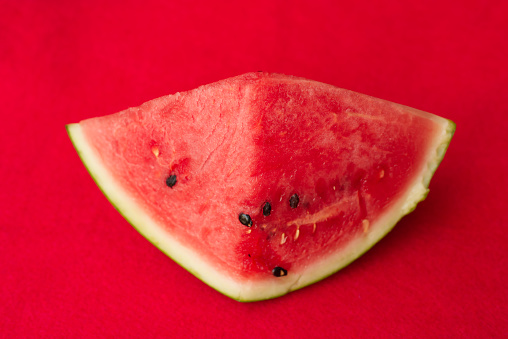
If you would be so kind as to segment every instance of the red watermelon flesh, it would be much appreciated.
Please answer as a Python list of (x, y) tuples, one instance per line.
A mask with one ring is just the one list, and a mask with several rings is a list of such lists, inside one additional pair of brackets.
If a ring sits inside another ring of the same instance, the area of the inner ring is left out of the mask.
[(441, 160), (456, 127), (451, 121), (407, 107), (313, 81), (279, 74), (251, 73), (203, 86), (191, 91), (162, 97), (113, 115), (85, 120), (68, 126), (68, 131), (83, 161), (98, 184), (118, 210), (149, 240), (180, 264), (212, 287), (237, 300), (250, 301), (276, 297), (324, 278), (351, 262), (384, 236), (402, 216), (408, 213), (426, 196), (430, 179)]

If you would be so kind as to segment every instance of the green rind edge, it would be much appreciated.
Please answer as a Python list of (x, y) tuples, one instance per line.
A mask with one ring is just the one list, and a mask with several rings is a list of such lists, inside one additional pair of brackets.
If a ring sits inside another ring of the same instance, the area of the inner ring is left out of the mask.
[[(453, 136), (456, 130), (456, 123), (449, 119), (445, 119), (448, 123), (446, 130), (446, 134), (436, 150), (436, 155), (433, 161), (428, 162), (429, 170), (425, 173), (423, 185), (428, 189), (430, 181), (443, 159)], [(390, 226), (386, 227), (384, 234), (376, 241), (369, 246), (365, 247), (359, 254), (343, 265), (332, 271), (330, 273), (299, 287), (298, 289), (311, 285), (327, 278), (333, 275), (348, 266), (366, 253), (385, 237), (398, 223), (403, 217), (414, 211), (420, 202), (426, 199), (429, 191), (427, 190), (424, 195), (422, 195), (420, 199), (414, 201), (413, 206), (404, 213)]]
[[(446, 119), (442, 118), (447, 121), (447, 127), (445, 131), (445, 135), (436, 150), (435, 158), (428, 163), (429, 170), (424, 175), (423, 185), (428, 189), (431, 179), (442, 161), (443, 160), (447, 150), (456, 130), (456, 123), (449, 119)], [(415, 201), (412, 207), (405, 213), (400, 215), (400, 217), (390, 226), (386, 228), (386, 232), (376, 241), (369, 246), (365, 247), (358, 255), (353, 257), (342, 266), (338, 266), (335, 270), (331, 270), (329, 274), (324, 275), (312, 281), (293, 290), (288, 291), (286, 294), (288, 293), (316, 283), (329, 277), (335, 274), (349, 265), (366, 253), (387, 235), (397, 224), (403, 217), (415, 210), (418, 203), (426, 199), (429, 190), (427, 190), (425, 194), (421, 196), (421, 198)], [(268, 298), (252, 300), (237, 300), (241, 302), (252, 302), (276, 298), (283, 295), (281, 295)]]

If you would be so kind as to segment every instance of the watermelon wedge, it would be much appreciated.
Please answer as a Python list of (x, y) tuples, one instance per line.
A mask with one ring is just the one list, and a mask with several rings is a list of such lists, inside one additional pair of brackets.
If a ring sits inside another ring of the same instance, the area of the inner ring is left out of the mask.
[(200, 87), (191, 91), (165, 96), (115, 114), (86, 120), (67, 126), (68, 133), (83, 162), (98, 185), (116, 208), (142, 235), (195, 276), (222, 293), (240, 301), (253, 301), (277, 297), (321, 280), (352, 262), (389, 232), (400, 219), (426, 197), (430, 179), (443, 157), (455, 130), (455, 124), (449, 120), (418, 110), (321, 83), (291, 76), (258, 72), (245, 74)]

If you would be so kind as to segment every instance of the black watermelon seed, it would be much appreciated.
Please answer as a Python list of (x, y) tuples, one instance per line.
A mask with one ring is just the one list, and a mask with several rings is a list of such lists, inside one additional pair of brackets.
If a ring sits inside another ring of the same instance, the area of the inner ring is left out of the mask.
[(253, 223), (251, 217), (247, 214), (241, 213), (239, 216), (239, 221), (244, 225), (248, 227), (251, 227)]
[(272, 274), (276, 277), (280, 277), (288, 275), (287, 274), (287, 270), (286, 270), (282, 268), (277, 266), (272, 270)]
[(294, 194), (290, 197), (289, 203), (291, 208), (296, 208), (298, 206), (299, 202), (299, 198), (297, 194), (296, 193)]
[(166, 185), (170, 187), (171, 189), (177, 182), (177, 180), (176, 175), (170, 175), (166, 180)]
[(269, 216), (271, 213), (271, 204), (268, 202), (266, 202), (263, 207), (263, 215), (265, 216)]

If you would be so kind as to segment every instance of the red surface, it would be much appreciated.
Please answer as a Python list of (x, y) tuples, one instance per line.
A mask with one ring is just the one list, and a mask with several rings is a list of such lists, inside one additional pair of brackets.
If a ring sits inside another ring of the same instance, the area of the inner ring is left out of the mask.
[[(504, 337), (508, 331), (506, 199), (508, 162), (506, 154), (508, 148), (506, 106), (508, 76), (507, 3), (500, 1), (365, 2), (285, 1), (258, 1), (255, 6), (234, 2), (146, 1), (114, 3), (99, 1), (20, 1), (0, 1), (0, 98), (2, 117), (0, 136), (1, 179), (0, 204), (0, 337), (281, 337)], [(448, 153), (432, 181), (429, 197), (382, 241), (350, 267), (320, 283), (275, 300), (250, 304), (237, 303), (204, 285), (148, 243), (110, 205), (84, 169), (65, 132), (64, 124), (93, 116), (109, 114), (153, 98), (245, 72), (258, 70), (273, 71), (311, 78), (436, 113), (456, 121), (457, 131)]]

